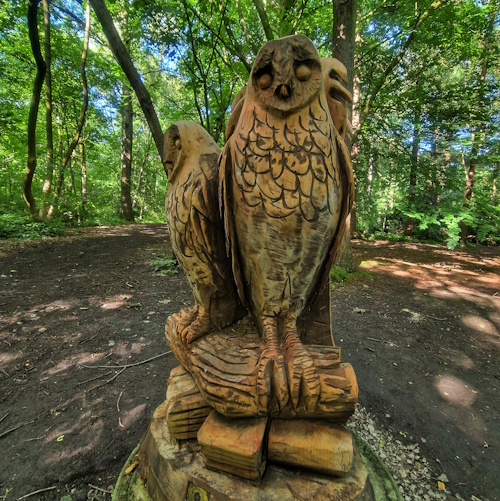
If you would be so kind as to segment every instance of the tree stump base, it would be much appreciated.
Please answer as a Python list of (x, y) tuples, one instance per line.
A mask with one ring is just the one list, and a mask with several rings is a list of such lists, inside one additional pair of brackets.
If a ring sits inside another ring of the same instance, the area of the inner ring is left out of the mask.
[(202, 447), (196, 440), (177, 440), (171, 437), (166, 420), (167, 406), (166, 401), (156, 409), (150, 427), (141, 441), (136, 454), (130, 460), (130, 466), (124, 468), (113, 497), (117, 501), (133, 500), (150, 501), (218, 500), (231, 501), (304, 501), (308, 500), (325, 501), (334, 499), (338, 501), (376, 501), (367, 471), (356, 445), (352, 450), (352, 466), (347, 474), (341, 477), (327, 476), (294, 466), (290, 467), (274, 464), (268, 464), (260, 485), (229, 473), (214, 471), (207, 467), (205, 458), (201, 451)]

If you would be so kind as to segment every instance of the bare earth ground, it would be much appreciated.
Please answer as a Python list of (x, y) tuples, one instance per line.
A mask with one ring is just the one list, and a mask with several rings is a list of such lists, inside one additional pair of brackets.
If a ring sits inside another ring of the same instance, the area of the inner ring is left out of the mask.
[[(106, 495), (88, 486), (111, 490), (124, 462), (145, 431), (154, 409), (164, 398), (169, 371), (177, 364), (172, 354), (146, 361), (168, 350), (163, 335), (166, 316), (193, 302), (184, 275), (153, 276), (152, 261), (171, 250), (165, 225), (134, 226), (84, 229), (66, 237), (25, 242), (1, 242), (0, 252), (0, 499), (13, 500), (41, 488), (56, 487), (29, 499), (59, 499), (70, 492), (74, 501)], [(405, 444), (419, 443), (421, 454), (427, 458), (435, 479), (444, 472), (448, 478), (447, 492), (467, 499), (500, 500), (500, 249), (482, 248), (452, 251), (438, 246), (381, 242), (354, 242), (354, 252), (363, 265), (353, 279), (335, 287), (332, 296), (335, 342), (342, 347), (344, 359), (354, 365), (360, 388), (360, 400), (380, 426), (392, 431)], [(143, 361), (148, 362), (126, 368), (96, 369), (87, 366), (125, 365)]]

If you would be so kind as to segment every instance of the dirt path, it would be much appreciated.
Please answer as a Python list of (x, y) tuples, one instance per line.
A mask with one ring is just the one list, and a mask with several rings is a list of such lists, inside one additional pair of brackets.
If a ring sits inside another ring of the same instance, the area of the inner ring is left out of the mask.
[[(128, 364), (143, 361), (168, 351), (163, 333), (166, 316), (193, 302), (184, 275), (153, 276), (151, 262), (171, 250), (165, 225), (137, 226), (86, 229), (68, 237), (18, 243), (0, 242), (0, 433), (22, 426), (0, 438), (0, 499), (13, 500), (38, 489), (57, 487), (33, 498), (56, 499), (71, 492), (73, 501), (99, 495), (88, 483), (106, 490), (112, 488), (124, 461), (145, 431), (154, 408), (164, 399), (169, 370), (177, 364), (171, 354), (125, 369), (90, 369), (85, 366)], [(440, 246), (355, 242), (355, 252), (364, 262), (358, 275), (333, 290), (334, 331), (344, 357), (354, 365), (360, 386), (360, 399), (381, 425), (393, 428), (403, 443), (418, 443), (428, 459), (436, 477), (445, 472), (449, 479), (448, 490), (469, 500), (473, 494), (484, 500), (500, 500), (499, 466), (500, 462), (500, 360), (500, 253), (497, 248), (450, 252)]]

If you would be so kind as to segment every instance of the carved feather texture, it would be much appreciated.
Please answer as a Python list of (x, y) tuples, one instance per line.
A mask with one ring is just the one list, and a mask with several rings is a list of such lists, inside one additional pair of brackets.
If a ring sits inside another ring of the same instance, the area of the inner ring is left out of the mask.
[(337, 209), (327, 200), (336, 198), (332, 194), (339, 184), (338, 177), (335, 173), (337, 150), (334, 133), (328, 118), (329, 114), (325, 101), (318, 96), (305, 108), (284, 118), (280, 124), (270, 112), (257, 107), (253, 107), (250, 124), (242, 124), (233, 137), (234, 145), (235, 179), (242, 192), (243, 200), (250, 206), (262, 205), (269, 217), (283, 217), (298, 207), (305, 219), (309, 221), (317, 220), (320, 212), (329, 211), (332, 216)]
[(236, 310), (239, 306), (232, 276), (231, 264), (225, 250), (223, 225), (218, 209), (218, 159), (220, 151), (216, 144), (204, 129), (195, 124), (186, 122), (175, 122), (165, 134), (165, 147), (164, 162), (170, 181), (165, 203), (166, 217), (169, 226), (172, 246), (179, 262), (185, 271), (196, 301), (197, 305), (209, 314), (213, 325), (223, 326), (234, 320)]

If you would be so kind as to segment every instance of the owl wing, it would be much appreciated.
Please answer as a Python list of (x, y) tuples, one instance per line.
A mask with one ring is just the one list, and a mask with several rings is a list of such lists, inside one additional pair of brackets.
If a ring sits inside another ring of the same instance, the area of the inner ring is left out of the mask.
[(186, 241), (190, 243), (194, 252), (201, 261), (210, 265), (217, 274), (225, 280), (229, 278), (228, 274), (227, 259), (224, 246), (224, 240), (222, 223), (218, 211), (218, 199), (217, 154), (210, 154), (200, 156), (200, 167), (201, 173), (193, 188), (191, 196), (191, 207), (186, 234)]
[(245, 307), (249, 308), (249, 303), (247, 299), (247, 294), (245, 289), (238, 251), (237, 240), (235, 225), (232, 209), (232, 166), (233, 162), (232, 141), (228, 141), (225, 146), (219, 158), (219, 203), (220, 213), (224, 222), (226, 251), (231, 260), (233, 273), (233, 277), (237, 287), (238, 294), (242, 303)]
[(346, 228), (346, 220), (352, 208), (354, 200), (354, 180), (352, 166), (349, 152), (341, 136), (335, 130), (335, 136), (337, 147), (337, 156), (339, 164), (339, 169), (343, 195), (342, 203), (338, 226), (330, 247), (329, 253), (323, 264), (318, 283), (314, 288), (311, 296), (308, 301), (308, 309), (312, 306), (328, 280), (329, 276), (330, 270), (337, 257), (342, 244), (343, 238)]

